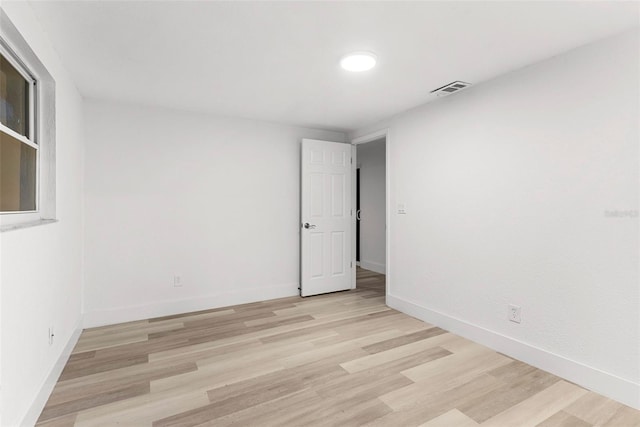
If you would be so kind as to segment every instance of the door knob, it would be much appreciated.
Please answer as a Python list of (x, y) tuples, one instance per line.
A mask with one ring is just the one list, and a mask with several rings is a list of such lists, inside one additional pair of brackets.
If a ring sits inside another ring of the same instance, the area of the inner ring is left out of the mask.
[(304, 223), (304, 225), (303, 225), (305, 229), (315, 229), (316, 227), (316, 225), (312, 225), (308, 223)]

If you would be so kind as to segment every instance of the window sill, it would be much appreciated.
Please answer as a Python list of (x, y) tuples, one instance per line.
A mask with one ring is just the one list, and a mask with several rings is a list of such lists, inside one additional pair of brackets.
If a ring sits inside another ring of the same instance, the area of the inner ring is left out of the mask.
[(0, 226), (0, 232), (7, 232), (16, 230), (44, 225), (58, 222), (58, 219), (41, 219), (37, 220), (20, 223), (12, 224), (8, 224)]

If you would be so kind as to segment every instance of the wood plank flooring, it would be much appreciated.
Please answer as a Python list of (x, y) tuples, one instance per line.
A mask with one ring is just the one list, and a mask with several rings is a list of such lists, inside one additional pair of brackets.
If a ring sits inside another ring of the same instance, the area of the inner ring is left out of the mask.
[(579, 427), (585, 426), (620, 427), (640, 426), (640, 412), (477, 344), (384, 306), (384, 275), (358, 269), (358, 290), (307, 298), (294, 297), (85, 330), (63, 372), (38, 421), (38, 426), (331, 426), (409, 426), (442, 427), (502, 426)]

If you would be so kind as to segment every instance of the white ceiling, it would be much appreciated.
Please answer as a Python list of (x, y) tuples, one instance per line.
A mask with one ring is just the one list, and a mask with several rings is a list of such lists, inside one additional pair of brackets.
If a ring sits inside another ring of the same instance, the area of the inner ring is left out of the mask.
[[(638, 25), (638, 2), (328, 2), (200, 2), (31, 1), (33, 9), (84, 96), (337, 130), (351, 130), (369, 125), (432, 99), (428, 92), (456, 79), (477, 84), (496, 76)], [(379, 64), (374, 70), (356, 75), (339, 69), (340, 56), (354, 50), (371, 50), (379, 56)]]

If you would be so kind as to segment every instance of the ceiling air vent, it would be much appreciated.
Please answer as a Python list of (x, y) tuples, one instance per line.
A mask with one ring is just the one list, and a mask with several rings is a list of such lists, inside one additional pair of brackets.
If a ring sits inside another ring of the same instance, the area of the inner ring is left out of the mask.
[(466, 88), (472, 84), (460, 81), (455, 81), (434, 90), (430, 93), (440, 96), (445, 96), (451, 94)]

